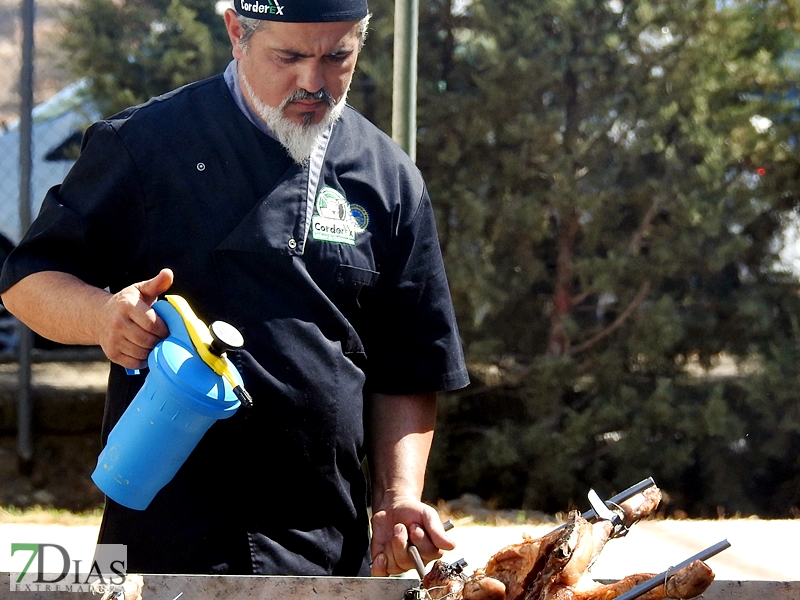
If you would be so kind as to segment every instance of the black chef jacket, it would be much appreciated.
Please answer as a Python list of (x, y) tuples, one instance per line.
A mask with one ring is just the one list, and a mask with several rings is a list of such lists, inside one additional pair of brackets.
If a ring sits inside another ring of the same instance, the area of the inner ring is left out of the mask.
[[(144, 511), (134, 511), (108, 500), (98, 542), (127, 544), (130, 572), (349, 575), (368, 573), (368, 523), (364, 471), (364, 391), (397, 394), (451, 390), (466, 385), (467, 379), (429, 199), (417, 167), (383, 134), (349, 106), (331, 131), (327, 144), (306, 167), (297, 166), (278, 143), (254, 126), (237, 107), (221, 75), (181, 88), (88, 129), (80, 158), (62, 184), (51, 189), (32, 228), (6, 262), (0, 282), (3, 291), (30, 273), (46, 270), (66, 271), (93, 285), (115, 292), (168, 266), (176, 275), (171, 292), (185, 297), (203, 321), (224, 320), (240, 328), (246, 341), (243, 350), (229, 353), (256, 405), (249, 418), (240, 413), (214, 424), (174, 478)], [(104, 420), (103, 440), (145, 380), (112, 364)]]

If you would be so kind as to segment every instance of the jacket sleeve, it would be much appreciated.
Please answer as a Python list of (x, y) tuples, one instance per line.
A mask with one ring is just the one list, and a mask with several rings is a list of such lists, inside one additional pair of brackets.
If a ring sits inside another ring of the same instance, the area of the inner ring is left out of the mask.
[(142, 188), (135, 163), (112, 122), (99, 122), (92, 126), (85, 135), (81, 155), (61, 185), (55, 186), (48, 191), (39, 214), (19, 244), (5, 262), (0, 280), (0, 291), (4, 291), (25, 277), (36, 272), (51, 270), (69, 273), (96, 287), (118, 289), (125, 286), (127, 267), (131, 259), (144, 252), (145, 237), (143, 233), (145, 217)]
[(436, 230), (433, 211), (427, 192), (424, 188), (416, 209), (407, 222), (399, 223), (396, 237), (392, 243), (391, 258), (384, 267), (375, 290), (377, 297), (372, 306), (375, 313), (371, 315), (367, 344), (368, 370), (368, 386), (371, 391), (389, 394), (399, 394), (456, 390), (468, 384), (467, 372)]

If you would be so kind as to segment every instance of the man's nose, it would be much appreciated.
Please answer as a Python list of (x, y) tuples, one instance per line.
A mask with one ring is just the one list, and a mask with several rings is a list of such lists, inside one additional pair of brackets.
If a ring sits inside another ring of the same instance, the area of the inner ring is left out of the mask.
[(300, 66), (300, 71), (298, 74), (297, 85), (299, 89), (304, 89), (313, 94), (324, 88), (325, 84), (322, 66), (318, 61), (307, 61), (307, 63)]

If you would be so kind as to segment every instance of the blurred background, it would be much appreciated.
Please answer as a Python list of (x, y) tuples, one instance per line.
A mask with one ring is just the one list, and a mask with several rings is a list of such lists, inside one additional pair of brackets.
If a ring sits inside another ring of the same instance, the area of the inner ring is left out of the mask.
[[(468, 497), (496, 510), (557, 512), (579, 504), (590, 486), (605, 497), (651, 475), (667, 494), (661, 510), (667, 516), (795, 518), (800, 514), (800, 261), (797, 232), (800, 203), (800, 0), (431, 0), (420, 5), (416, 160), (428, 184), (473, 383), (466, 390), (443, 396), (426, 490), (428, 502)], [(222, 71), (231, 55), (219, 10), (228, 4), (207, 0), (35, 0), (31, 205), (34, 216), (47, 189), (61, 180), (78, 153), (82, 131), (92, 121), (185, 83)], [(0, 0), (0, 246), (5, 253), (19, 238), (19, 125), (23, 36), (20, 0)], [(391, 131), (393, 2), (370, 0), (373, 20), (348, 101), (385, 131)], [(33, 455), (33, 478), (57, 455), (83, 461), (74, 476), (88, 479), (94, 459), (51, 449)], [(7, 389), (3, 401), (5, 463), (13, 464), (14, 389)], [(33, 448), (49, 448), (46, 433), (62, 432), (34, 406)], [(9, 370), (14, 370), (16, 345), (14, 321), (6, 315), (0, 338)], [(99, 449), (99, 424), (89, 420), (70, 436), (91, 436), (91, 453)], [(3, 503), (37, 503), (32, 491), (0, 498)], [(65, 503), (59, 492), (49, 494), (49, 504)]]

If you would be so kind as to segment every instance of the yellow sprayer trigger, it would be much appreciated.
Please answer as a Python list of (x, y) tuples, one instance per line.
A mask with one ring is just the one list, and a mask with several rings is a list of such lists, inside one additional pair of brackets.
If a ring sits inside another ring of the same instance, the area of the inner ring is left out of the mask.
[(189, 305), (183, 297), (176, 295), (166, 295), (165, 299), (174, 307), (183, 319), (185, 325), (191, 340), (201, 359), (216, 373), (228, 381), (232, 388), (239, 386), (232, 374), (224, 352), (220, 357), (210, 351), (210, 346), (214, 342), (207, 325), (197, 317)]

